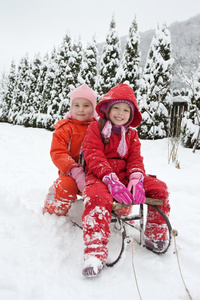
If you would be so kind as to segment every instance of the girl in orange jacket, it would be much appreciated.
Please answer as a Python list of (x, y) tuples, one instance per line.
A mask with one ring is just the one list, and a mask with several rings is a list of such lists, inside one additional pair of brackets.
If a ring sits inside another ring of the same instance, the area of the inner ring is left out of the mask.
[(87, 131), (89, 124), (95, 120), (95, 110), (97, 95), (86, 83), (71, 91), (70, 98), (70, 110), (66, 115), (65, 119), (58, 121), (54, 127), (55, 131), (54, 130), (50, 153), (52, 161), (58, 169), (59, 176), (50, 188), (44, 204), (43, 213), (47, 212), (51, 214), (63, 215), (67, 214), (73, 202), (77, 199), (77, 195), (79, 191), (82, 193), (85, 181), (85, 173), (81, 164), (81, 149), (82, 143)]

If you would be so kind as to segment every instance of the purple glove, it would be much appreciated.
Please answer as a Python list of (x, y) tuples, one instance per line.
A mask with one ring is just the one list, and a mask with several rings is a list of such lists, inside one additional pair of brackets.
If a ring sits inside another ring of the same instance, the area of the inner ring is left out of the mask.
[(144, 177), (142, 173), (136, 172), (137, 173), (132, 173), (129, 178), (128, 190), (131, 191), (132, 189), (132, 193), (135, 205), (136, 204), (143, 204), (145, 201), (145, 192), (143, 186), (143, 181)]
[(75, 167), (70, 170), (69, 175), (76, 181), (79, 191), (82, 192), (84, 188), (85, 182), (85, 173), (82, 167)]
[(121, 203), (130, 204), (133, 202), (133, 197), (131, 193), (129, 191), (119, 180), (116, 174), (115, 173), (111, 173), (108, 175), (104, 176), (102, 180), (104, 184), (106, 184), (110, 193), (115, 199), (117, 201)]

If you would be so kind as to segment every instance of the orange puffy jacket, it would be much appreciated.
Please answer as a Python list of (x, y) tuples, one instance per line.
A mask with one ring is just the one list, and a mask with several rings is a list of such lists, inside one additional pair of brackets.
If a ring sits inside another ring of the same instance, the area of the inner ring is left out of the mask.
[(92, 122), (96, 120), (94, 118), (90, 121), (79, 121), (74, 119), (68, 118), (70, 119), (63, 119), (57, 122), (54, 127), (55, 131), (54, 130), (51, 146), (50, 153), (52, 161), (62, 174), (67, 175), (72, 168), (80, 166), (79, 161), (79, 156), (82, 143), (87, 131), (88, 126)]

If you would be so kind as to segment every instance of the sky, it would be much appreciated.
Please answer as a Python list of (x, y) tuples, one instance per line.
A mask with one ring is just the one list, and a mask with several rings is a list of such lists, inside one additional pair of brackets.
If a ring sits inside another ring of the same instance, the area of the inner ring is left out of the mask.
[(166, 22), (168, 26), (175, 21), (184, 21), (200, 13), (200, 9), (199, 0), (170, 0), (166, 1), (158, 0), (153, 0), (149, 1), (143, 0), (101, 0), (99, 1), (89, 0), (0, 0), (0, 76), (4, 72), (9, 72), (12, 59), (17, 65), (22, 57), (28, 53), (29, 58), (33, 59), (38, 52), (42, 56), (51, 52), (54, 46), (57, 48), (62, 42), (65, 34), (70, 34), (72, 40), (80, 38), (84, 46), (95, 36), (98, 43), (105, 42), (112, 17), (114, 16), (116, 23), (116, 28), (119, 36), (127, 35), (130, 27), (135, 16), (138, 24), (138, 30), (142, 32), (151, 29), (155, 29), (159, 23)]

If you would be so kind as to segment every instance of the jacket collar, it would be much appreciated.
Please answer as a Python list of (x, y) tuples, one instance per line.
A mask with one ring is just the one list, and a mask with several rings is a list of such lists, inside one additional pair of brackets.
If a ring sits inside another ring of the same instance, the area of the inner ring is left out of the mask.
[(62, 119), (57, 122), (54, 126), (54, 127), (52, 128), (57, 129), (64, 125), (65, 124), (70, 123), (78, 125), (88, 125), (92, 122), (96, 120), (93, 118), (87, 121), (80, 121), (72, 118), (68, 118), (66, 119)]

